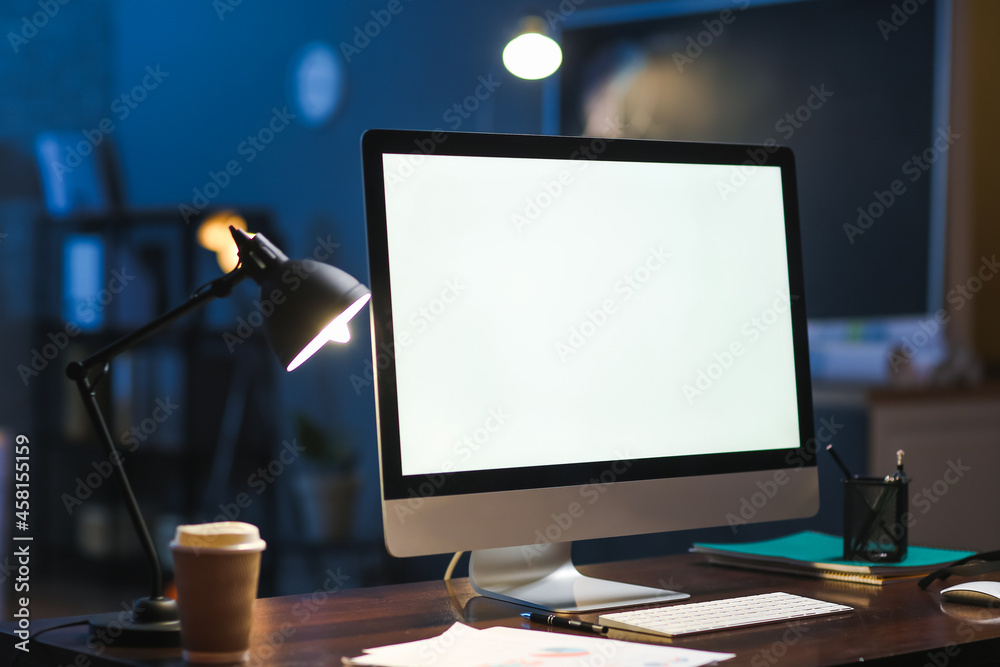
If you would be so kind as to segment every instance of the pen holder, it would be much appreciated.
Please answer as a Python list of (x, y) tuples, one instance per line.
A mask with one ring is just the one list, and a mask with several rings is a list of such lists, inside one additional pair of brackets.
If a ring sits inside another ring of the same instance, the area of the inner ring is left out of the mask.
[(855, 478), (845, 480), (844, 523), (844, 543), (843, 556), (845, 560), (859, 560), (877, 563), (899, 562), (905, 558), (908, 544), (908, 528), (906, 517), (908, 510), (908, 480), (900, 478)]

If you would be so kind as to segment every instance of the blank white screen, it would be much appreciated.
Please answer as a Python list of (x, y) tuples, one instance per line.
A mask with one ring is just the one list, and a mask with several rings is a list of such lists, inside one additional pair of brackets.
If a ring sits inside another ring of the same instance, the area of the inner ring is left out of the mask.
[(780, 169), (762, 166), (734, 192), (719, 190), (733, 176), (733, 166), (431, 155), (411, 168), (412, 155), (383, 155), (403, 475), (799, 447), (799, 436)]

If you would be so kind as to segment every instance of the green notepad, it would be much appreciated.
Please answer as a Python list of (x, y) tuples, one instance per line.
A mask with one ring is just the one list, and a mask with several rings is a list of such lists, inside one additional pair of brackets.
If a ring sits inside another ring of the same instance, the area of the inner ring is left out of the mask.
[[(782, 537), (763, 541), (743, 543), (696, 543), (690, 551), (709, 555), (709, 560), (721, 564), (756, 568), (825, 577), (829, 574), (867, 575), (875, 579), (917, 576), (927, 574), (948, 564), (975, 553), (968, 551), (909, 546), (906, 558), (897, 563), (872, 563), (861, 560), (843, 560), (843, 538), (813, 531), (805, 531)], [(881, 583), (860, 578), (860, 583)], [(847, 578), (831, 576), (827, 578)]]

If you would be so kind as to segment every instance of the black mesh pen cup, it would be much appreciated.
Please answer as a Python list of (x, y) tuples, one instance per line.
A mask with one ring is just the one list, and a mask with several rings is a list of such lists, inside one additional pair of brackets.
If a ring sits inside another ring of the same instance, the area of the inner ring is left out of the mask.
[(907, 514), (908, 510), (908, 480), (901, 478), (853, 478), (845, 480), (844, 533), (844, 545), (843, 556), (845, 560), (859, 560), (876, 563), (889, 563), (902, 561), (907, 554), (908, 538)]

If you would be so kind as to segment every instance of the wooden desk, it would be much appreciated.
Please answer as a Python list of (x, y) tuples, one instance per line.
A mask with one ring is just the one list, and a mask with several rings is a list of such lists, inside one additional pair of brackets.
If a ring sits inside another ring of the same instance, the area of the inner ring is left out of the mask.
[[(846, 615), (691, 636), (674, 641), (680, 647), (737, 653), (727, 666), (832, 665), (863, 662), (867, 665), (946, 666), (996, 663), (1000, 658), (1000, 610), (941, 603), (936, 583), (930, 592), (920, 591), (914, 582), (875, 587), (724, 568), (706, 564), (700, 555), (682, 555), (580, 568), (586, 573), (689, 592), (695, 601), (781, 590), (850, 605), (857, 611)], [(325, 597), (322, 593), (258, 600), (250, 665), (340, 665), (340, 657), (358, 655), (365, 648), (425, 638), (439, 634), (457, 620), (482, 628), (499, 625), (557, 631), (525, 622), (518, 615), (524, 608), (476, 596), (465, 578), (446, 584), (440, 581), (334, 592)], [(110, 647), (100, 651), (88, 649), (85, 624), (47, 631), (32, 643), (30, 653), (19, 652), (17, 667), (35, 664), (92, 667), (123, 665), (169, 667), (184, 665), (178, 649), (131, 649)], [(3, 628), (0, 664), (10, 665), (13, 653), (10, 623)], [(59, 621), (33, 621), (33, 633)], [(596, 621), (596, 613), (583, 618)]]

